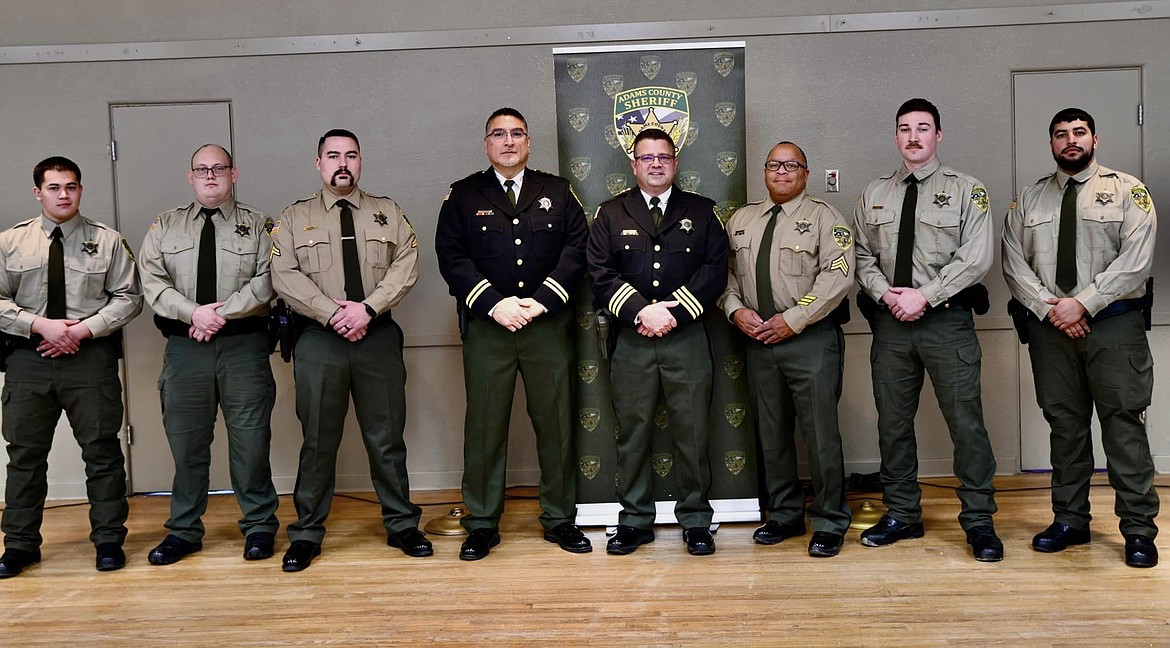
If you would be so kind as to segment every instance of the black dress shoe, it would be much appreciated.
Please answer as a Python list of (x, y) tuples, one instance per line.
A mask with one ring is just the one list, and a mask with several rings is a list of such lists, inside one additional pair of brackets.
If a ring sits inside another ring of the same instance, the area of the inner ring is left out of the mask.
[(31, 552), (12, 548), (7, 548), (0, 557), (0, 579), (10, 578), (18, 575), (26, 568), (40, 562), (41, 556), (39, 551), (35, 551)]
[(632, 553), (641, 545), (653, 542), (655, 538), (653, 530), (642, 530), (626, 525), (618, 525), (616, 533), (608, 540), (606, 550), (608, 554), (619, 555), (627, 555)]
[(264, 560), (272, 557), (274, 553), (275, 538), (273, 533), (265, 532), (255, 532), (250, 534), (246, 537), (243, 555), (244, 559), (250, 561)]
[(803, 536), (807, 531), (803, 518), (798, 522), (782, 523), (775, 520), (769, 520), (763, 525), (756, 529), (753, 535), (753, 539), (756, 543), (766, 545), (774, 545), (792, 537)]
[(387, 545), (401, 549), (405, 555), (413, 557), (425, 557), (430, 556), (434, 553), (432, 544), (421, 531), (416, 528), (410, 528), (400, 532), (390, 533), (387, 538)]
[(1089, 529), (1078, 529), (1062, 523), (1053, 522), (1050, 526), (1033, 538), (1032, 543), (1033, 549), (1040, 552), (1050, 553), (1063, 551), (1069, 546), (1089, 543), (1091, 539), (1091, 533)]
[(992, 525), (979, 525), (966, 530), (966, 541), (972, 548), (972, 552), (975, 559), (982, 562), (997, 562), (1002, 560), (1004, 556), (1004, 547), (1002, 542), (997, 536)]
[(886, 546), (901, 540), (919, 538), (924, 537), (924, 527), (922, 523), (907, 523), (901, 522), (887, 515), (883, 515), (877, 524), (861, 533), (861, 541), (863, 545), (873, 547)]
[(126, 566), (126, 556), (120, 544), (111, 542), (109, 543), (101, 543), (96, 546), (96, 570), (102, 572), (113, 571), (121, 569)]
[(311, 564), (313, 559), (321, 554), (321, 548), (319, 544), (305, 540), (298, 540), (292, 542), (290, 546), (286, 551), (282, 560), (282, 570), (286, 572), (298, 572), (307, 569)]
[(470, 561), (479, 560), (487, 556), (491, 548), (500, 544), (500, 536), (497, 528), (482, 528), (471, 530), (468, 537), (462, 544), (459, 556), (461, 560)]
[(552, 529), (544, 531), (544, 540), (558, 544), (560, 548), (568, 552), (577, 554), (588, 553), (592, 551), (592, 546), (590, 541), (577, 526), (570, 522), (564, 522)]
[(202, 542), (188, 542), (172, 534), (168, 534), (161, 543), (148, 553), (148, 562), (153, 565), (168, 565), (177, 562), (187, 555), (202, 550)]
[(716, 551), (714, 538), (707, 527), (694, 527), (683, 530), (683, 537), (689, 554), (699, 556), (712, 554)]
[(843, 545), (844, 539), (843, 535), (829, 532), (817, 531), (813, 533), (808, 546), (808, 555), (814, 557), (832, 557), (838, 555)]
[(1152, 538), (1135, 534), (1126, 534), (1125, 539), (1125, 564), (1130, 567), (1143, 568), (1150, 568), (1158, 565), (1158, 552)]

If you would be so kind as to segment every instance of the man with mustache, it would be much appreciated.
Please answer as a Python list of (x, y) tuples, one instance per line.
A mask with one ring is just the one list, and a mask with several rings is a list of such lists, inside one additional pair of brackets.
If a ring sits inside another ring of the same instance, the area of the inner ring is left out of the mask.
[(914, 421), (926, 371), (930, 378), (954, 446), (953, 474), (959, 479), (960, 523), (976, 560), (988, 562), (1003, 560), (1003, 545), (993, 528), (995, 459), (984, 422), (980, 386), (981, 352), (971, 311), (987, 312), (987, 292), (979, 282), (989, 269), (994, 253), (987, 189), (976, 179), (941, 164), (935, 154), (942, 136), (938, 109), (926, 99), (907, 100), (896, 112), (895, 142), (904, 161), (896, 171), (869, 184), (855, 208), (857, 278), (860, 284), (859, 306), (872, 328), (871, 373), (877, 410), (883, 501), (889, 512), (860, 536), (865, 546), (883, 546), (924, 535)]
[(417, 243), (413, 229), (396, 203), (389, 198), (372, 195), (357, 188), (362, 169), (358, 138), (350, 131), (334, 128), (319, 139), (316, 165), (324, 185), (322, 191), (287, 207), (272, 234), (271, 264), (273, 287), (295, 312), (301, 333), (294, 354), (297, 412), (304, 434), (294, 498), (298, 519), (287, 527), (291, 544), (283, 557), (283, 570), (293, 572), (308, 568), (320, 551), (335, 486), (336, 459), (351, 395), (369, 459), (372, 482), (379, 499), (388, 545), (416, 558), (433, 555), (432, 545), (417, 527), (422, 510), (410, 502), (405, 443), (405, 367), (403, 361), (403, 334), (389, 310), (401, 301), (417, 281)]
[(1132, 567), (1154, 567), (1158, 561), (1155, 518), (1160, 510), (1145, 417), (1152, 396), (1153, 362), (1146, 334), (1151, 295), (1147, 293), (1155, 245), (1156, 213), (1148, 191), (1138, 178), (1099, 165), (1094, 156), (1099, 142), (1093, 117), (1079, 108), (1067, 108), (1055, 114), (1049, 126), (1051, 150), (1058, 169), (1022, 191), (1008, 213), (1002, 237), (1002, 268), (1014, 302), (1009, 308), (1018, 322), (1031, 357), (1037, 401), (1051, 429), (1052, 499), (1054, 522), (1033, 538), (1032, 547), (1038, 552), (1056, 552), (1091, 541), (1089, 492), (1093, 466), (1091, 419), (1094, 408), (1100, 422), (1110, 484), (1115, 492), (1115, 509), (1125, 541), (1125, 563)]
[(222, 408), (228, 435), (230, 480), (243, 515), (238, 527), (245, 537), (243, 557), (252, 561), (273, 556), (278, 496), (272, 482), (269, 457), (271, 433), (270, 420), (276, 394), (269, 358), (268, 313), (273, 294), (269, 272), (272, 220), (254, 207), (235, 201), (234, 188), (239, 172), (227, 150), (217, 144), (207, 144), (194, 151), (186, 178), (194, 190), (195, 202), (160, 214), (148, 229), (138, 260), (145, 297), (155, 313), (154, 322), (167, 341), (159, 387), (165, 429), (175, 464), (170, 516), (165, 525), (169, 535), (147, 555), (150, 564), (167, 566), (201, 549), (205, 530), (201, 518), (206, 509), (217, 404)]
[(119, 437), (123, 421), (122, 388), (117, 364), (122, 355), (122, 328), (142, 310), (142, 296), (133, 256), (127, 243), (115, 230), (79, 214), (82, 191), (80, 168), (71, 160), (56, 155), (40, 162), (33, 168), (34, 196), (41, 205), (40, 214), (0, 233), (0, 329), (7, 338), (7, 365), (0, 416), (8, 457), (2, 526), (5, 550), (0, 559), (0, 579), (13, 577), (41, 560), (41, 527), (46, 494), (48, 457), (59, 418), (64, 410), (85, 463), (90, 522), (98, 572), (124, 568), (127, 513), (125, 462)]

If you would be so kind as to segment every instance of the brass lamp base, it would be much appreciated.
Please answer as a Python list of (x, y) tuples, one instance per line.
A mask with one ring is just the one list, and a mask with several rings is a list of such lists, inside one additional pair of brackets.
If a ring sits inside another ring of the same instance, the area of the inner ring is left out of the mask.
[(450, 510), (448, 514), (434, 518), (425, 525), (424, 529), (427, 534), (443, 536), (457, 536), (466, 535), (467, 531), (463, 528), (460, 522), (461, 518), (466, 517), (466, 510), (460, 506), (456, 506)]
[(875, 525), (886, 512), (887, 509), (878, 501), (870, 500), (861, 500), (852, 506), (852, 521), (849, 528), (860, 530), (865, 530)]

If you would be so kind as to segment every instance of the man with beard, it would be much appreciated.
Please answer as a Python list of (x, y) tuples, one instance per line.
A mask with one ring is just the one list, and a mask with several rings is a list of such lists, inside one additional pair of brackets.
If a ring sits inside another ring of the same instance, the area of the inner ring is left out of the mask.
[(571, 383), (573, 355), (572, 316), (567, 304), (583, 273), (587, 224), (581, 207), (565, 179), (526, 167), (531, 141), (523, 115), (510, 107), (494, 111), (485, 125), (484, 150), (492, 166), (453, 184), (440, 210), (435, 244), (440, 268), (465, 322), (463, 350), (467, 404), (465, 421), (463, 495), (469, 513), (461, 522), (470, 533), (460, 550), (461, 560), (479, 560), (500, 542), (499, 521), (503, 512), (509, 424), (517, 373), (523, 375), (528, 407), (536, 437), (540, 477), (541, 522), (544, 539), (571, 553), (591, 552), (591, 542), (574, 523), (576, 511), (576, 472), (573, 465), (573, 429)]
[(165, 430), (175, 463), (170, 516), (165, 525), (169, 535), (147, 555), (150, 564), (167, 566), (201, 549), (205, 530), (201, 518), (206, 509), (217, 404), (222, 408), (227, 429), (231, 483), (242, 512), (239, 528), (245, 538), (244, 559), (263, 560), (273, 556), (278, 496), (272, 482), (270, 465), (271, 413), (275, 400), (275, 385), (269, 360), (268, 311), (273, 295), (269, 267), (272, 221), (267, 215), (233, 198), (239, 172), (227, 150), (217, 144), (206, 144), (195, 151), (186, 177), (197, 198), (191, 204), (160, 214), (148, 230), (138, 260), (146, 300), (155, 312), (154, 322), (167, 340), (159, 386)]
[(808, 448), (809, 463), (816, 495), (809, 509), (814, 531), (807, 550), (812, 557), (837, 556), (852, 517), (845, 496), (845, 475), (837, 408), (840, 395), (844, 353), (844, 337), (836, 313), (853, 284), (853, 237), (844, 217), (830, 205), (805, 193), (809, 171), (803, 149), (786, 140), (774, 146), (763, 166), (770, 199), (745, 205), (728, 220), (727, 231), (733, 256), (728, 285), (719, 302), (724, 312), (745, 336), (746, 373), (756, 417), (767, 496), (767, 522), (752, 535), (756, 543), (772, 545), (805, 533), (805, 496), (798, 479), (795, 437), (798, 420)]
[(1100, 422), (1110, 484), (1115, 491), (1115, 509), (1125, 541), (1125, 563), (1132, 567), (1154, 567), (1158, 561), (1155, 519), (1159, 511), (1159, 499), (1153, 483), (1155, 472), (1145, 422), (1153, 385), (1153, 362), (1145, 331), (1149, 324), (1141, 311), (1149, 308), (1147, 288), (1155, 245), (1156, 214), (1148, 191), (1138, 178), (1100, 166), (1093, 157), (1099, 143), (1092, 116), (1079, 108), (1059, 110), (1050, 122), (1050, 145), (1058, 169), (1022, 191), (1007, 217), (1002, 238), (1002, 269), (1013, 298), (1011, 309), (1031, 356), (1037, 401), (1050, 425), (1053, 524), (1033, 538), (1032, 547), (1039, 552), (1055, 552), (1090, 541), (1090, 480), (1094, 466), (1090, 417), (1095, 407)]
[(726, 287), (728, 242), (710, 199), (675, 188), (677, 150), (667, 132), (646, 128), (635, 137), (631, 165), (638, 186), (601, 205), (591, 229), (587, 253), (593, 290), (598, 302), (608, 308), (621, 325), (611, 363), (613, 404), (621, 428), (617, 439), (618, 495), (622, 508), (616, 533), (607, 543), (607, 553), (625, 555), (654, 540), (653, 525), (656, 515), (652, 482), (651, 455), (653, 420), (660, 388), (665, 396), (678, 481), (675, 513), (689, 554), (713, 555), (716, 546), (709, 529), (713, 513), (709, 500), (708, 423), (712, 377), (709, 341), (701, 318)]
[(294, 352), (297, 414), (304, 434), (294, 495), (297, 518), (288, 528), (291, 544), (283, 559), (283, 571), (303, 571), (319, 555), (334, 491), (336, 459), (351, 395), (368, 456), (373, 484), (379, 499), (388, 544), (415, 558), (432, 555), (432, 545), (417, 528), (421, 509), (410, 502), (404, 438), (405, 414), (405, 374), (402, 330), (391, 317), (390, 308), (401, 301), (417, 280), (417, 240), (404, 214), (393, 200), (360, 191), (361, 157), (357, 136), (347, 130), (333, 129), (319, 139), (316, 166), (325, 185), (321, 192), (287, 207), (273, 232), (271, 264), (273, 286), (296, 313), (301, 335)]
[(995, 459), (984, 422), (981, 398), (981, 351), (971, 311), (986, 312), (987, 292), (979, 282), (992, 264), (994, 249), (987, 191), (977, 179), (940, 164), (935, 152), (942, 137), (938, 109), (926, 99), (917, 98), (906, 101), (897, 111), (895, 141), (904, 161), (896, 171), (869, 184), (855, 208), (857, 278), (860, 284), (859, 306), (872, 328), (871, 373), (877, 410), (883, 501), (889, 510), (878, 523), (860, 534), (863, 545), (877, 547), (924, 536), (914, 421), (924, 380), (924, 371), (928, 373), (954, 445), (953, 471), (959, 480), (960, 522), (976, 561), (1002, 561), (1004, 547), (993, 528)]

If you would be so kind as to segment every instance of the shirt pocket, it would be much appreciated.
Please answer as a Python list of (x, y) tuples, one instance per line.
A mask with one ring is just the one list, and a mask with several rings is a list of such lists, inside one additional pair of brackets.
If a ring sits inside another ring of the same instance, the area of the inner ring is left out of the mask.
[(615, 254), (621, 274), (629, 276), (638, 276), (645, 272), (648, 240), (645, 236), (635, 235), (637, 236), (621, 236), (611, 237), (611, 248)]
[(898, 225), (896, 221), (896, 214), (894, 210), (882, 207), (866, 209), (863, 215), (865, 227), (872, 243), (877, 245), (871, 251), (879, 255), (884, 251), (894, 252), (896, 244)]
[(669, 244), (669, 257), (666, 261), (667, 265), (667, 276), (677, 280), (688, 280), (698, 268), (701, 263), (701, 248), (689, 240), (672, 240)]
[(1055, 214), (1049, 211), (1036, 211), (1026, 215), (1023, 225), (1022, 243), (1025, 255), (1039, 265), (1046, 265), (1055, 264), (1056, 259), (1055, 255), (1057, 231), (1054, 222)]
[(367, 234), (365, 242), (365, 260), (366, 264), (374, 268), (381, 269), (385, 269), (389, 267), (391, 263), (396, 245), (393, 241), (388, 240), (388, 237), (381, 235)]
[(319, 273), (327, 271), (332, 265), (332, 255), (329, 236), (328, 232), (317, 230), (312, 238), (306, 238), (295, 242), (295, 255), (300, 268), (309, 273)]
[(564, 224), (561, 218), (543, 215), (532, 220), (533, 250), (538, 257), (558, 258), (564, 249), (566, 237)]
[[(67, 300), (70, 296), (75, 299), (79, 297), (88, 302), (102, 302), (109, 301), (105, 294), (106, 277), (109, 270), (110, 261), (108, 257), (86, 255), (81, 257), (65, 257), (64, 262), (66, 270), (66, 286)], [(83, 281), (75, 282), (70, 274), (83, 276)]]
[(1111, 260), (1116, 257), (1120, 248), (1121, 236), (1121, 231), (1124, 219), (1123, 209), (1119, 206), (1107, 205), (1109, 206), (1095, 206), (1084, 210), (1081, 219), (1087, 249), (1092, 251), (1092, 258), (1105, 258)]
[(162, 256), (164, 267), (171, 277), (177, 277), (196, 272), (195, 241), (194, 237), (186, 235), (170, 235), (159, 241), (159, 250)]
[(952, 259), (960, 244), (960, 235), (961, 211), (957, 206), (951, 209), (923, 209), (919, 215), (919, 221), (929, 227), (923, 231), (927, 239), (920, 242), (916, 240), (916, 247), (925, 251), (932, 264), (939, 265), (944, 265)]
[(221, 274), (229, 274), (243, 280), (249, 280), (255, 276), (257, 259), (257, 242), (254, 237), (234, 236), (222, 245), (221, 249), (225, 253), (221, 255), (225, 260), (227, 267), (220, 270)]
[(733, 237), (730, 243), (734, 274), (739, 277), (748, 276), (754, 272), (754, 265), (752, 255), (752, 249), (750, 243), (750, 239), (746, 236), (741, 237)]
[(471, 257), (475, 259), (488, 259), (498, 257), (504, 253), (507, 238), (502, 219), (489, 217), (477, 217), (472, 220), (469, 236), (469, 245)]

